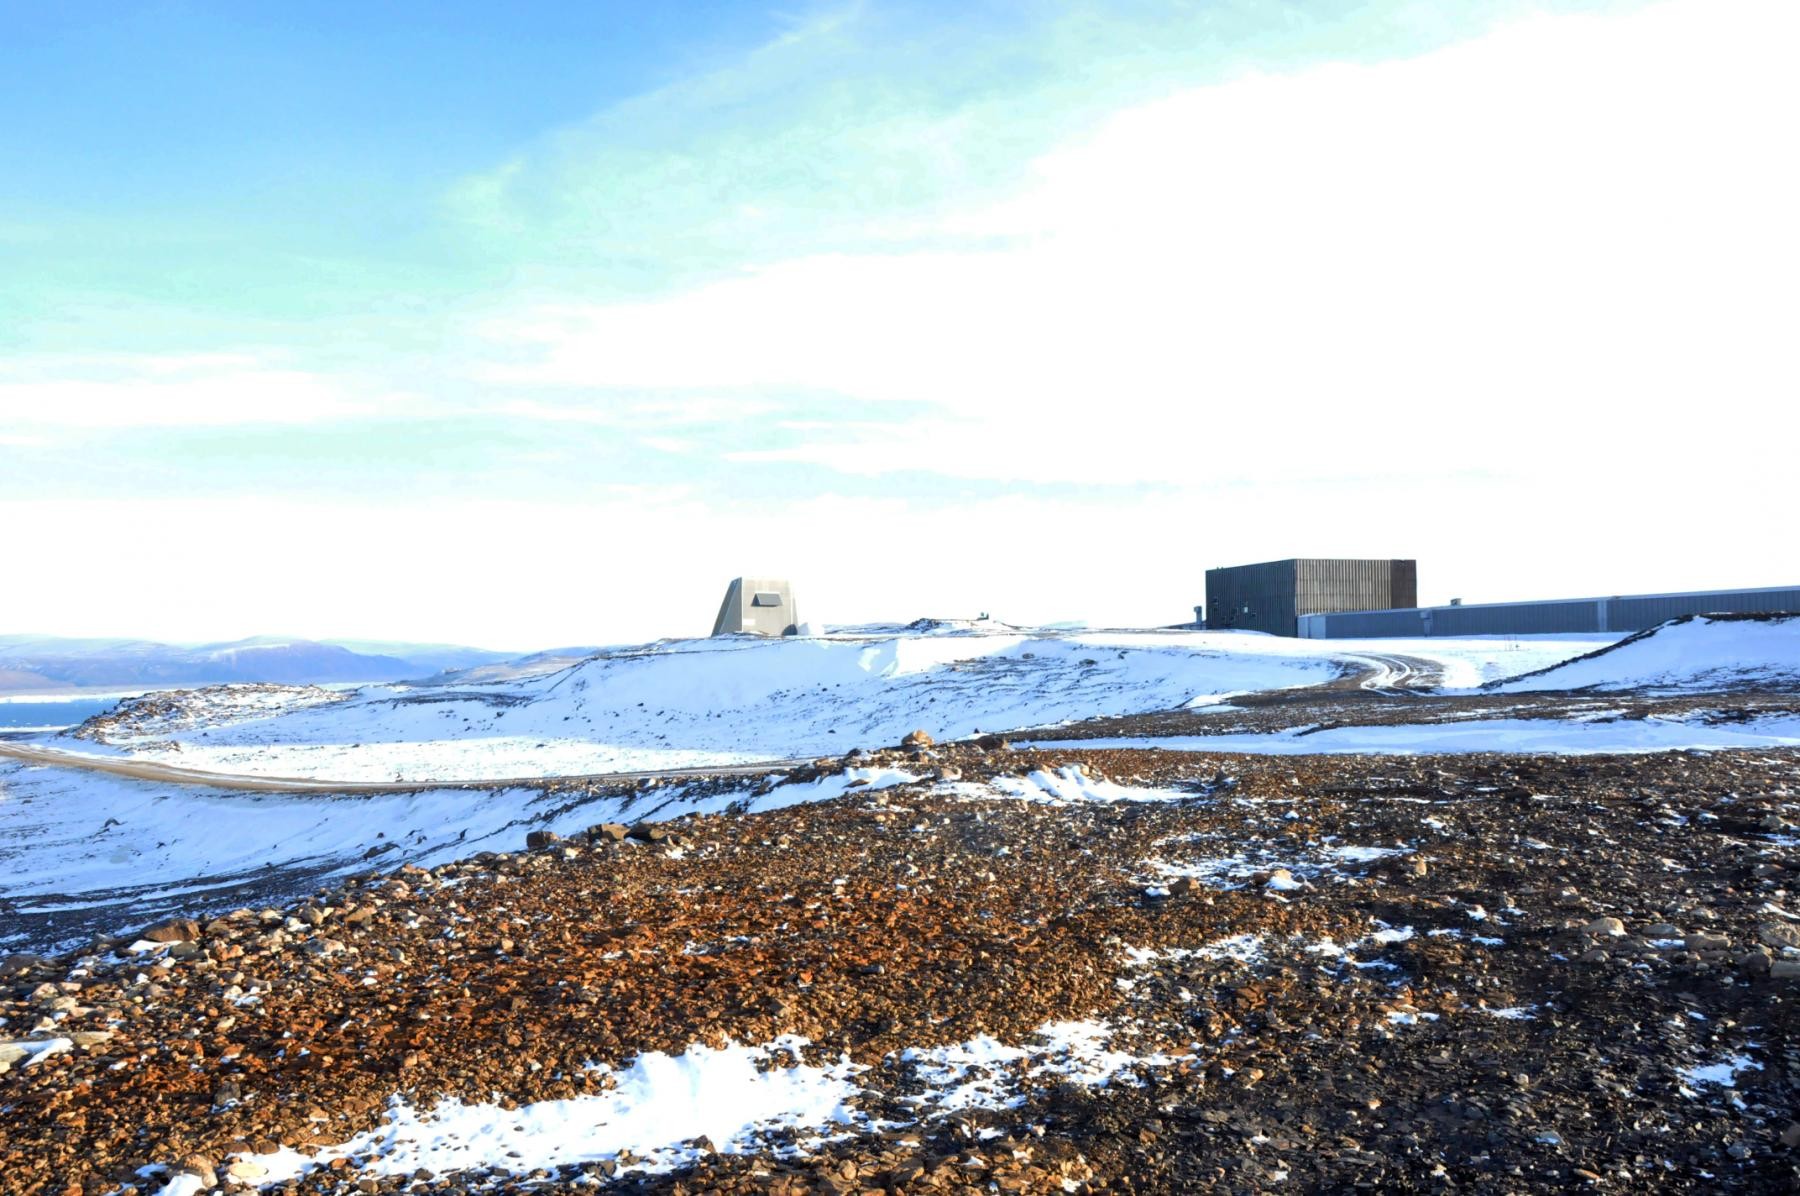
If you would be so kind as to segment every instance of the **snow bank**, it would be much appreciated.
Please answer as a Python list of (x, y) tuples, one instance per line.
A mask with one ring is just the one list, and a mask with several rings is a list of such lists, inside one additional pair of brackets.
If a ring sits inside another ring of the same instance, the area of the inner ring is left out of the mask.
[(1534, 674), (1519, 677), (1489, 687), (1503, 693), (1582, 689), (1706, 691), (1743, 686), (1800, 687), (1800, 617), (1689, 616), (1652, 628), (1612, 646)]

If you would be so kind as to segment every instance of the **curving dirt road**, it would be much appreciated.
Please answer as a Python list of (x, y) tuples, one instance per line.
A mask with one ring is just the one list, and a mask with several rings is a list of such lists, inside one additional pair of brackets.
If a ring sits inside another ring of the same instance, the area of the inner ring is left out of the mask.
[(1357, 653), (1354, 657), (1370, 665), (1371, 672), (1357, 682), (1360, 689), (1388, 695), (1417, 696), (1420, 691), (1435, 687), (1442, 682), (1442, 668), (1433, 662), (1416, 657), (1383, 653)]
[(442, 781), (378, 782), (260, 776), (214, 772), (125, 757), (108, 757), (0, 741), (0, 756), (38, 765), (95, 771), (139, 780), (255, 792), (348, 794), (411, 793), (445, 789), (490, 789), (540, 786), (554, 782), (608, 782), (674, 778), (689, 779), (761, 775), (809, 764), (812, 760), (782, 760), (733, 765), (586, 774)]

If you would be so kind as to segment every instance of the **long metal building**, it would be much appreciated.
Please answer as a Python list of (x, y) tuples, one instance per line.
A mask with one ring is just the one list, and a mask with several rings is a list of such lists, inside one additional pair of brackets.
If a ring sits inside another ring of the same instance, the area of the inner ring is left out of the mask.
[(1324, 613), (1415, 606), (1417, 601), (1417, 569), (1415, 560), (1384, 560), (1299, 558), (1207, 570), (1206, 579), (1205, 627), (1210, 630), (1253, 630), (1288, 636), (1299, 635), (1299, 619)]
[(1359, 638), (1635, 632), (1679, 616), (1718, 613), (1800, 613), (1800, 586), (1485, 604), (1302, 614), (1298, 620), (1298, 634), (1305, 638)]

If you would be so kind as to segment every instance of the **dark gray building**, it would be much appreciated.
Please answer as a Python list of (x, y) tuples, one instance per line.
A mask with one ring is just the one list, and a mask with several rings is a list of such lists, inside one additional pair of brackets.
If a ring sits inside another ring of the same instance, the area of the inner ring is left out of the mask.
[(1208, 570), (1206, 575), (1205, 627), (1210, 630), (1251, 630), (1289, 636), (1298, 636), (1301, 617), (1325, 613), (1411, 607), (1417, 603), (1417, 568), (1414, 560), (1292, 559)]
[(1406, 609), (1373, 609), (1357, 612), (1304, 614), (1299, 620), (1299, 635), (1308, 638), (1373, 638), (1390, 637), (1510, 635), (1635, 632), (1679, 616), (1719, 613), (1800, 613), (1800, 586), (1467, 605)]

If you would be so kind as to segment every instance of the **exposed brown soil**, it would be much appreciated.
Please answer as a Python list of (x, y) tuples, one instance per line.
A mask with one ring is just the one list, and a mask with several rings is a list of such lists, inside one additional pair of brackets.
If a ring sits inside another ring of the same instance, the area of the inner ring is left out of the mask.
[(1223, 707), (1206, 710), (1174, 710), (1096, 719), (1016, 734), (1033, 742), (1059, 742), (1092, 739), (1265, 734), (1304, 728), (1314, 733), (1340, 727), (1438, 724), (1483, 719), (1606, 719), (1689, 718), (1735, 722), (1800, 713), (1800, 695), (1790, 691), (1663, 694), (1627, 691), (1601, 693), (1552, 691), (1515, 694), (1440, 695), (1425, 691), (1370, 690), (1348, 684), (1267, 692), (1235, 698)]
[[(1783, 952), (1800, 909), (1800, 752), (1681, 754), (1612, 758), (1251, 758), (1126, 751), (956, 749), (937, 751), (930, 762), (969, 781), (1079, 763), (1096, 777), (1181, 788), (1184, 800), (1056, 805), (953, 796), (925, 784), (753, 816), (689, 817), (664, 842), (578, 843), (366, 878), (287, 911), (245, 911), (201, 926), (185, 958), (75, 957), (8, 964), (0, 1039), (53, 1031), (81, 1045), (0, 1075), (0, 1189), (13, 1194), (150, 1190), (135, 1169), (200, 1156), (215, 1169), (235, 1150), (336, 1143), (379, 1123), (386, 1098), (536, 1101), (595, 1090), (584, 1063), (801, 1033), (814, 1056), (867, 1063), (865, 1113), (904, 1123), (918, 1079), (895, 1052), (988, 1034), (1018, 1044), (1045, 1021), (1094, 1016), (1118, 1026), (1117, 1048), (1192, 1057), (1100, 1088), (1022, 1078), (1019, 1108), (965, 1112), (797, 1152), (791, 1143), (708, 1157), (674, 1175), (618, 1174), (616, 1191), (1256, 1191), (1261, 1190), (1794, 1191), (1800, 1114), (1800, 952)], [(534, 1173), (382, 1178), (343, 1164), (292, 1184), (305, 1191), (563, 1189), (578, 1173)], [(1128, 949), (1191, 949), (1243, 934), (1263, 937), (1252, 961), (1169, 953), (1136, 962)], [(1164, 898), (1159, 868), (1223, 857), (1242, 865)], [(1731, 1088), (1682, 1080), (1682, 1068), (1746, 1059)], [(1405, 849), (1374, 862), (1328, 861), (1339, 845)], [(1304, 883), (1288, 892), (1256, 883), (1283, 863)], [(1381, 924), (1413, 931), (1398, 942), (1369, 938)]]

